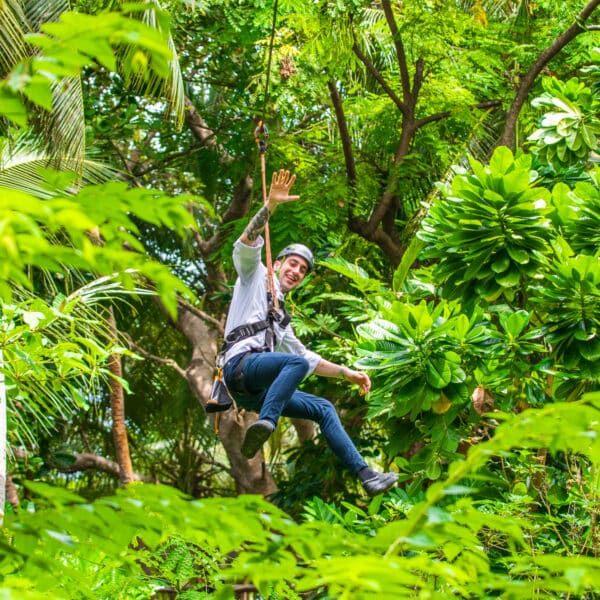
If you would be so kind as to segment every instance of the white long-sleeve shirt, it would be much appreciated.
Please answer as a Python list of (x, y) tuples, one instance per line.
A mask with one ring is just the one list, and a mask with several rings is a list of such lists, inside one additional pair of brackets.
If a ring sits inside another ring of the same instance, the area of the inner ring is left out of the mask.
[[(238, 326), (266, 320), (268, 315), (267, 296), (267, 270), (261, 261), (262, 249), (264, 245), (263, 237), (259, 237), (255, 246), (250, 246), (243, 243), (238, 239), (234, 244), (233, 255), (233, 262), (238, 275), (234, 288), (233, 297), (229, 310), (225, 327), (225, 337)], [(307, 349), (297, 338), (290, 324), (283, 328), (275, 321), (274, 329), (276, 340), (275, 351), (289, 353), (304, 357), (309, 363), (308, 376), (314, 371), (321, 359), (320, 355)], [(265, 346), (265, 338), (267, 330), (263, 330), (253, 336), (245, 338), (234, 344), (225, 354), (224, 361), (225, 363), (235, 355)], [(279, 282), (275, 279), (276, 293), (279, 299), (283, 302), (283, 296), (279, 287)]]

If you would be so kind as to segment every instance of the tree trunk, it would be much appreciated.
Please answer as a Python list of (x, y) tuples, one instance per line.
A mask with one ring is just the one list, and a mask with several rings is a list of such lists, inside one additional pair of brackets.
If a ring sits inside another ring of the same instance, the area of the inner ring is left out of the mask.
[[(115, 453), (120, 472), (120, 481), (124, 486), (134, 480), (134, 476), (129, 449), (126, 425), (125, 420), (125, 409), (124, 390), (119, 380), (122, 378), (122, 368), (121, 355), (116, 353), (111, 355), (108, 366), (109, 370), (112, 375), (109, 382), (110, 394), (110, 400), (113, 424), (113, 437), (115, 445)], [(118, 333), (113, 308), (110, 306), (108, 321), (113, 338), (113, 342), (117, 343)]]
[(20, 501), (16, 485), (15, 485), (9, 472), (6, 477), (6, 481), (5, 492), (6, 496), (5, 501), (11, 505), (15, 511), (19, 508)]
[[(253, 459), (247, 460), (240, 452), (245, 430), (250, 423), (256, 419), (256, 414), (234, 408), (220, 414), (218, 418), (218, 435), (228, 457), (231, 468), (230, 472), (235, 482), (237, 494), (255, 494), (268, 495), (277, 490), (269, 471), (265, 468), (262, 452), (258, 453)], [(219, 333), (216, 329), (184, 305), (180, 305), (177, 325), (192, 345), (192, 357), (186, 372), (187, 383), (203, 407), (210, 395), (215, 369), (215, 362)], [(215, 424), (215, 415), (207, 417)], [(203, 413), (200, 418), (205, 418)]]

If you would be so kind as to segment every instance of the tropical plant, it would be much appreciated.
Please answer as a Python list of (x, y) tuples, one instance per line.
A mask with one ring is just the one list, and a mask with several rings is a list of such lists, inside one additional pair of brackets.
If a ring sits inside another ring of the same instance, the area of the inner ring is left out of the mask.
[[(171, 198), (163, 194), (145, 190), (128, 190), (124, 183), (115, 182), (85, 188), (75, 197), (55, 197), (49, 202), (15, 190), (4, 190), (0, 212), (4, 225), (5, 243), (0, 250), (2, 265), (2, 277), (0, 281), (0, 297), (11, 300), (14, 285), (31, 290), (32, 282), (28, 275), (28, 269), (46, 269), (66, 276), (70, 267), (102, 275), (116, 274), (126, 286), (131, 287), (137, 277), (144, 277), (153, 283), (157, 292), (171, 312), (175, 313), (177, 301), (175, 291), (189, 295), (187, 288), (165, 268), (140, 253), (144, 248), (134, 234), (139, 231), (135, 218), (160, 226), (165, 225), (185, 236), (187, 227), (193, 222), (182, 198)], [(72, 179), (68, 176), (48, 172), (49, 184), (59, 190)], [(193, 202), (197, 199), (189, 197), (186, 201)]]
[(532, 106), (548, 109), (540, 118), (539, 127), (528, 139), (536, 143), (538, 151), (549, 164), (557, 163), (567, 165), (587, 160), (591, 153), (597, 150), (600, 131), (600, 120), (597, 116), (600, 100), (585, 83), (574, 77), (565, 82), (555, 78), (542, 78), (542, 86), (545, 91), (542, 95), (532, 100)]
[(551, 346), (554, 364), (555, 384), (553, 395), (560, 399), (575, 399), (586, 391), (597, 389), (600, 378), (600, 341), (598, 337), (600, 326), (600, 264), (597, 256), (583, 255), (572, 256), (560, 254), (552, 263), (543, 280), (532, 289), (531, 301), (539, 313), (542, 320), (545, 338)]
[[(2, 374), (3, 380), (2, 392), (7, 412), (9, 437), (0, 441), (4, 454), (7, 441), (17, 446), (36, 450), (39, 446), (39, 438), (55, 430), (59, 420), (67, 420), (77, 408), (87, 407), (86, 395), (91, 395), (100, 378), (109, 376), (106, 363), (110, 352), (116, 355), (125, 352), (119, 341), (112, 336), (99, 318), (97, 302), (128, 294), (152, 293), (158, 295), (169, 310), (175, 312), (179, 294), (192, 295), (185, 285), (159, 264), (134, 251), (141, 247), (131, 232), (137, 231), (136, 217), (158, 225), (167, 225), (185, 236), (191, 217), (181, 201), (140, 190), (127, 190), (124, 183), (86, 188), (76, 198), (55, 196), (52, 200), (42, 200), (24, 193), (5, 189), (0, 214), (3, 223), (2, 276), (0, 282)], [(57, 293), (50, 303), (34, 293), (34, 281), (46, 272), (48, 287), (60, 288), (71, 277), (73, 268), (86, 271), (91, 282), (67, 295)], [(59, 188), (66, 181), (55, 173), (54, 185)], [(6, 423), (4, 413), (0, 417)]]
[(361, 368), (383, 370), (383, 376), (378, 377), (379, 384), (369, 400), (369, 417), (387, 413), (391, 416), (400, 417), (408, 414), (413, 420), (423, 411), (432, 409), (444, 412), (453, 404), (460, 406), (467, 402), (471, 385), (464, 366), (474, 370), (486, 351), (483, 343), (489, 340), (491, 333), (482, 321), (481, 313), (470, 319), (460, 312), (460, 304), (441, 302), (435, 304), (422, 301), (415, 306), (402, 302), (394, 302), (389, 308), (381, 310), (381, 317), (356, 326), (361, 342), (358, 348), (359, 358), (356, 364)]
[[(294, 594), (356, 599), (414, 597), (415, 589), (421, 595), (489, 597), (498, 595), (509, 598), (569, 594), (592, 598), (597, 591), (600, 573), (593, 541), (597, 535), (598, 489), (593, 484), (599, 474), (600, 448), (597, 442), (600, 406), (598, 395), (590, 395), (578, 402), (553, 404), (542, 409), (529, 409), (518, 415), (498, 414), (502, 422), (493, 438), (472, 448), (464, 459), (451, 463), (447, 478), (433, 484), (416, 502), (406, 502), (400, 493), (384, 501), (388, 509), (404, 517), (385, 523), (348, 507), (346, 514), (315, 502), (307, 521), (299, 523), (259, 497), (243, 496), (233, 499), (192, 500), (167, 487), (136, 484), (114, 496), (87, 503), (72, 493), (38, 483), (29, 484), (33, 499), (31, 510), (9, 517), (0, 551), (5, 596), (37, 599), (43, 594), (58, 598), (133, 598), (164, 591), (188, 597), (227, 598), (242, 590), (259, 592), (262, 597), (276, 599), (290, 585)], [(552, 496), (550, 489), (538, 498), (551, 502), (543, 507), (551, 513), (553, 525), (546, 527), (532, 510), (533, 488), (513, 486), (511, 502), (500, 504), (488, 495), (495, 483), (486, 468), (491, 461), (503, 459), (519, 478), (519, 455), (542, 447), (551, 448), (556, 459), (567, 452), (570, 466), (579, 481), (573, 482), (567, 496)], [(560, 509), (567, 503), (577, 504), (576, 522)], [(370, 510), (373, 515), (382, 499), (374, 499)], [(576, 541), (573, 536), (580, 526), (584, 536)]]
[(590, 255), (596, 254), (600, 243), (599, 231), (600, 221), (600, 193), (598, 183), (600, 179), (600, 170), (597, 165), (587, 172), (588, 180), (576, 183), (572, 189), (562, 185), (556, 185), (552, 191), (553, 203), (557, 209), (564, 236), (575, 253), (582, 253)]
[(498, 147), (487, 166), (470, 157), (469, 161), (473, 172), (458, 172), (444, 198), (433, 204), (417, 236), (427, 244), (422, 254), (429, 259), (438, 259), (433, 275), (441, 286), (441, 292), (445, 297), (462, 299), (466, 303), (482, 298), (488, 303), (502, 298), (522, 305), (528, 282), (537, 276), (541, 268), (546, 264), (549, 251), (548, 241), (554, 234), (548, 217), (550, 193), (545, 189), (535, 186), (531, 169), (531, 157), (523, 154), (515, 158), (507, 147)]

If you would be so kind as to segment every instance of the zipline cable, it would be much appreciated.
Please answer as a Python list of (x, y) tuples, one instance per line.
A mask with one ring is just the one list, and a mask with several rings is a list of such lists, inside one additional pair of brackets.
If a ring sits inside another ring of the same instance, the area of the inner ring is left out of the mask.
[[(265, 157), (267, 146), (268, 130), (265, 124), (265, 118), (269, 87), (274, 41), (276, 26), (278, 6), (278, 0), (275, 0), (269, 46), (265, 88), (262, 110), (254, 135), (260, 153), (262, 189), (263, 204), (266, 205), (268, 199), (267, 192), (266, 169), (266, 162)], [(265, 255), (267, 270), (267, 293), (272, 300), (275, 309), (279, 309), (279, 301), (275, 289), (269, 226), (268, 220), (264, 228), (265, 243)]]
[(265, 90), (263, 102), (262, 118), (263, 124), (264, 122), (267, 102), (268, 100), (268, 94), (273, 51), (275, 31), (276, 31), (276, 25), (278, 6), (278, 0), (275, 0), (274, 7), (272, 23), (268, 56), (267, 73), (265, 85)]

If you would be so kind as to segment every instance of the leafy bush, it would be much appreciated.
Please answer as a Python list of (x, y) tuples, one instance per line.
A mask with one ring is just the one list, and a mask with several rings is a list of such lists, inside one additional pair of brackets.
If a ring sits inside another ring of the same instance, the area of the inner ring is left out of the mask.
[(358, 367), (365, 369), (376, 369), (384, 371), (384, 376), (379, 378), (378, 385), (369, 399), (371, 417), (387, 413), (399, 417), (409, 414), (413, 419), (422, 411), (432, 409), (445, 412), (451, 403), (464, 404), (468, 399), (470, 389), (464, 367), (466, 362), (473, 370), (486, 351), (484, 344), (490, 337), (490, 332), (481, 321), (483, 315), (477, 314), (471, 320), (460, 312), (460, 304), (441, 302), (437, 304), (422, 302), (414, 306), (398, 301), (387, 307), (382, 307), (381, 317), (357, 326), (357, 333), (360, 337)]
[[(599, 509), (597, 480), (600, 464), (600, 395), (590, 395), (580, 401), (527, 410), (518, 415), (496, 414), (501, 423), (492, 439), (472, 447), (465, 458), (451, 463), (447, 477), (431, 485), (426, 493), (412, 499), (399, 490), (373, 500), (367, 512), (348, 505), (345, 512), (316, 500), (307, 509), (308, 520), (299, 524), (261, 498), (249, 496), (194, 501), (167, 487), (135, 483), (114, 496), (88, 504), (70, 492), (40, 484), (29, 484), (35, 499), (30, 510), (8, 516), (0, 551), (4, 598), (144, 598), (170, 588), (185, 598), (231, 598), (237, 585), (252, 583), (264, 598), (296, 597), (299, 593), (324, 598), (396, 598), (420, 596), (507, 597), (590, 597), (599, 591), (600, 567), (595, 556)], [(556, 461), (555, 473), (527, 483), (529, 456), (542, 448), (549, 448)], [(490, 462), (501, 460), (514, 479), (502, 502), (498, 502), (499, 490), (488, 468)], [(559, 467), (566, 459), (567, 469)]]
[(435, 202), (417, 235), (425, 242), (424, 257), (438, 260), (434, 271), (437, 281), (443, 282), (442, 293), (447, 298), (460, 298), (466, 303), (482, 298), (489, 303), (502, 297), (512, 303), (523, 290), (528, 280), (536, 276), (545, 263), (549, 239), (554, 235), (548, 215), (550, 195), (546, 189), (535, 186), (531, 168), (532, 157), (523, 154), (516, 159), (507, 147), (498, 147), (487, 166), (471, 158), (470, 163), (473, 173), (459, 172), (452, 181), (452, 189), (443, 200)]
[(545, 91), (542, 95), (532, 100), (532, 106), (545, 108), (549, 110), (539, 120), (539, 127), (528, 139), (536, 143), (538, 151), (546, 162), (567, 165), (586, 160), (592, 152), (596, 150), (598, 145), (597, 137), (600, 133), (600, 120), (596, 117), (599, 103), (592, 90), (581, 81), (574, 77), (565, 82), (555, 78), (546, 77), (542, 79), (542, 85)]

